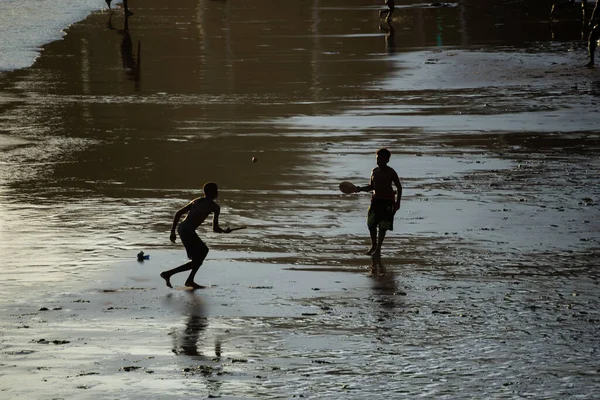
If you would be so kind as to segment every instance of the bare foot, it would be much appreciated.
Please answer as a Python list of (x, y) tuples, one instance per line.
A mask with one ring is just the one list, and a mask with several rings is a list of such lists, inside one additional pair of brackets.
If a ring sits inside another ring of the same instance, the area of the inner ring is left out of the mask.
[(207, 287), (205, 286), (199, 285), (196, 283), (192, 281), (193, 282), (187, 282), (186, 280), (185, 285), (187, 287), (189, 287), (193, 289), (193, 290), (200, 289), (204, 289)]
[(594, 63), (595, 62), (591, 61), (589, 62), (584, 66), (590, 68), (594, 67)]
[(170, 282), (170, 276), (169, 276), (164, 272), (163, 272), (159, 275), (166, 281), (166, 285), (170, 288), (172, 288), (172, 286)]
[(376, 252), (377, 248), (376, 246), (373, 246), (364, 254), (368, 255), (372, 255)]

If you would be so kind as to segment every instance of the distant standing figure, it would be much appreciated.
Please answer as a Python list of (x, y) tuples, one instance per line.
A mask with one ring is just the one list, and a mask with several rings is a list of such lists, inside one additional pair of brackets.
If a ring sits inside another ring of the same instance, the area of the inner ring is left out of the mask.
[(395, 9), (395, 0), (386, 0), (385, 3), (388, 8), (380, 11), (379, 14), (380, 18), (384, 18), (382, 17), (387, 14), (387, 19), (386, 17), (387, 22), (392, 20), (393, 13)]
[(588, 50), (589, 62), (585, 65), (589, 67), (594, 66), (594, 56), (595, 50), (597, 46), (597, 42), (600, 38), (600, 24), (598, 19), (600, 12), (600, 0), (597, 0), (593, 11), (590, 20), (589, 25), (593, 26), (590, 32), (588, 40)]
[[(176, 229), (183, 244), (184, 244), (188, 257), (191, 261), (170, 270), (162, 272), (160, 276), (165, 280), (168, 287), (173, 288), (170, 280), (171, 276), (178, 273), (186, 271), (191, 271), (184, 285), (196, 289), (201, 289), (205, 287), (194, 282), (195, 275), (202, 264), (207, 255), (209, 250), (207, 246), (198, 236), (196, 232), (197, 227), (211, 214), (213, 214), (213, 231), (217, 233), (227, 233), (232, 232), (230, 228), (222, 229), (219, 225), (220, 206), (216, 202), (218, 195), (218, 187), (216, 183), (212, 182), (208, 182), (203, 186), (204, 197), (194, 199), (180, 210), (176, 212), (173, 222), (171, 231), (170, 240), (175, 244), (176, 236)], [(180, 219), (186, 213), (185, 219), (177, 226)]]
[[(381, 252), (381, 247), (388, 230), (393, 230), (393, 221), (395, 213), (400, 207), (400, 203), (402, 195), (402, 186), (398, 176), (395, 170), (388, 166), (391, 156), (391, 152), (385, 148), (381, 148), (376, 153), (376, 160), (377, 166), (371, 171), (370, 182), (367, 186), (357, 187), (356, 191), (372, 191), (372, 196), (370, 205), (367, 216), (367, 226), (370, 233), (371, 247), (366, 254), (372, 255), (374, 260), (380, 258)], [(397, 193), (393, 190), (392, 183), (397, 187)]]

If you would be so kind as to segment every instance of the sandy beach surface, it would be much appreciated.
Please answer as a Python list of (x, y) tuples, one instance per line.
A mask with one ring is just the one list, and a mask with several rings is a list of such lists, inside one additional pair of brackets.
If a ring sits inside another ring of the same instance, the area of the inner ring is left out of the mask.
[[(451, 399), (595, 399), (600, 391), (599, 341), (600, 168), (600, 68), (582, 68), (587, 59), (580, 9), (566, 10), (550, 23), (547, 2), (464, 1), (434, 8), (429, 4), (399, 4), (391, 25), (379, 20), (380, 2), (349, 0), (281, 2), (184, 0), (173, 3), (148, 0), (128, 3), (134, 14), (126, 20), (118, 4), (71, 26), (62, 40), (48, 44), (32, 67), (0, 74), (0, 339), (0, 399), (52, 399), (313, 398), (323, 399), (422, 398)], [(186, 262), (183, 246), (168, 242), (173, 213), (197, 195), (207, 180), (219, 183), (222, 226), (249, 226), (228, 235), (214, 234), (207, 222), (198, 231), (211, 250), (196, 279), (207, 289), (191, 291), (182, 287), (185, 276), (173, 276), (174, 289), (167, 288), (158, 273)], [(404, 187), (402, 206), (384, 244), (381, 268), (372, 272), (365, 218), (369, 194), (343, 195), (337, 188), (342, 180), (366, 185), (378, 147), (388, 147)], [(142, 262), (135, 258), (140, 250), (150, 256)]]

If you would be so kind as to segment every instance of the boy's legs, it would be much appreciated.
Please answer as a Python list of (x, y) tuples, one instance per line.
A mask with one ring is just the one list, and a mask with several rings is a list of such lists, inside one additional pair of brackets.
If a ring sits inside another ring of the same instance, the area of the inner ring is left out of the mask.
[(385, 229), (381, 229), (380, 227), (379, 232), (377, 246), (376, 252), (379, 256), (381, 253), (381, 248), (386, 235), (387, 230)]
[(378, 238), (379, 240), (377, 241), (376, 248), (371, 254), (371, 259), (372, 263), (371, 264), (372, 272), (377, 272), (380, 267), (382, 267), (381, 256), (381, 247), (386, 231), (381, 229), (379, 231)]
[(373, 199), (369, 208), (367, 218), (367, 225), (369, 229), (371, 242), (371, 248), (365, 253), (368, 255), (373, 255), (376, 253), (380, 253), (382, 244), (385, 238), (387, 230), (393, 230), (393, 203), (385, 200), (383, 201), (377, 199)]
[(166, 281), (166, 285), (172, 288), (172, 284), (170, 282), (170, 277), (175, 274), (186, 271), (191, 270), (191, 271), (184, 285), (196, 289), (204, 287), (194, 282), (195, 275), (202, 264), (207, 255), (209, 250), (205, 243), (195, 234), (184, 237), (182, 237), (180, 231), (180, 238), (186, 248), (187, 254), (192, 260), (180, 266), (167, 271), (162, 272), (160, 275)]
[(372, 198), (367, 214), (367, 226), (369, 230), (371, 243), (371, 248), (364, 254), (371, 255), (376, 251), (377, 247), (377, 240), (378, 218), (377, 205)]
[(377, 226), (370, 228), (369, 226), (369, 230), (371, 242), (371, 245), (370, 249), (364, 254), (371, 255), (377, 250)]
[(190, 287), (196, 289), (201, 289), (206, 287), (197, 284), (194, 280), (196, 274), (202, 264), (205, 257), (208, 252), (208, 248), (207, 247), (205, 256), (200, 260), (196, 262), (192, 260), (193, 265), (191, 269), (191, 271), (185, 283), (185, 286)]
[(196, 289), (200, 289), (205, 287), (194, 282), (195, 275), (201, 266), (203, 262), (204, 258), (190, 261), (187, 263), (173, 269), (163, 272), (159, 275), (165, 280), (168, 287), (172, 288), (172, 284), (170, 282), (170, 277), (175, 274), (186, 271), (191, 270), (191, 271), (184, 285)]
[(387, 230), (385, 229), (379, 228), (378, 236), (378, 240), (377, 240), (375, 249), (371, 254), (372, 261), (372, 265), (373, 267), (380, 266), (381, 264), (381, 251), (382, 245), (386, 235)]
[[(180, 266), (167, 271), (162, 272), (160, 275), (166, 281), (166, 285), (171, 288), (172, 288), (172, 284), (170, 282), (170, 277), (175, 274), (193, 269), (195, 264), (193, 260), (192, 260)], [(195, 268), (197, 269), (200, 267), (198, 266)]]
[(367, 251), (366, 255), (380, 256), (381, 252), (381, 248), (387, 232), (387, 229), (383, 229), (380, 227), (378, 233), (377, 228), (369, 229), (372, 247)]

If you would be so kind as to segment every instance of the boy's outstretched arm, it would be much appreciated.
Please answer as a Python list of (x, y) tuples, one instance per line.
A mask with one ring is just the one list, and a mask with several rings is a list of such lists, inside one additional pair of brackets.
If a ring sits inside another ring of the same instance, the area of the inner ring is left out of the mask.
[(369, 184), (365, 186), (359, 186), (356, 188), (356, 192), (360, 192), (363, 191), (367, 192), (372, 191), (374, 190), (373, 173), (374, 170), (372, 170), (369, 182)]
[(369, 185), (363, 186), (357, 186), (356, 188), (356, 192), (360, 192), (364, 191), (366, 192), (371, 191), (373, 190), (373, 186), (372, 183), (367, 184)]
[(230, 233), (231, 229), (229, 227), (225, 229), (223, 229), (219, 226), (219, 222), (220, 208), (216, 208), (214, 212), (213, 221), (213, 231), (217, 233)]
[(373, 173), (372, 172), (370, 179), (369, 184), (365, 186), (360, 186), (356, 188), (356, 192), (360, 192), (363, 191), (367, 192), (372, 191), (374, 190), (373, 175)]
[(176, 239), (176, 228), (181, 216), (189, 211), (192, 205), (192, 201), (185, 206), (176, 212), (172, 225), (172, 227), (170, 237), (171, 242), (175, 243)]

